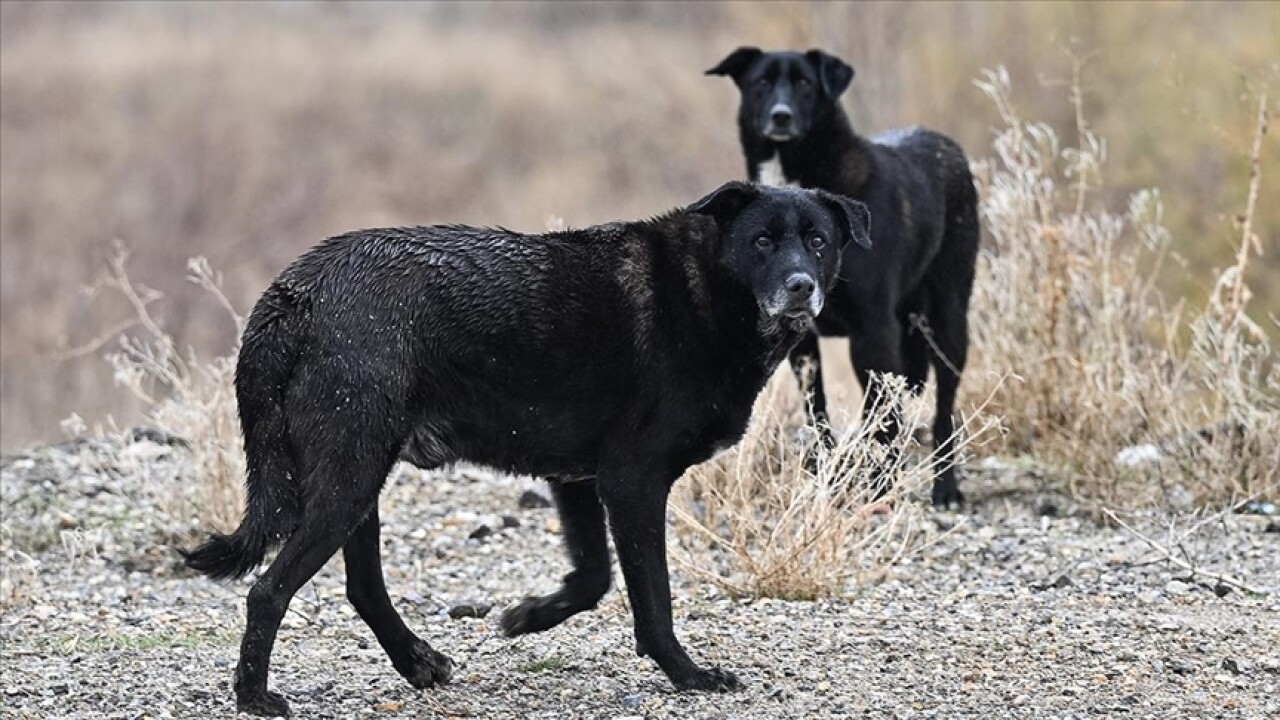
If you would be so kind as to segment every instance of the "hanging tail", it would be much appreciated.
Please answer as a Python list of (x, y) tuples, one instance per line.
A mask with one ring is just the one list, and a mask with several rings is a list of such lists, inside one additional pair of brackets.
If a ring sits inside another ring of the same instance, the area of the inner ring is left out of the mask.
[(299, 341), (292, 326), (299, 317), (292, 311), (294, 303), (283, 289), (273, 284), (255, 308), (246, 327), (236, 370), (235, 384), (247, 460), (247, 504), (241, 525), (231, 535), (213, 534), (196, 549), (184, 555), (186, 565), (214, 579), (240, 578), (261, 564), (268, 549), (289, 536), (297, 526), (300, 515), (298, 482), (291, 452), (284, 406), (284, 393), (296, 363)]

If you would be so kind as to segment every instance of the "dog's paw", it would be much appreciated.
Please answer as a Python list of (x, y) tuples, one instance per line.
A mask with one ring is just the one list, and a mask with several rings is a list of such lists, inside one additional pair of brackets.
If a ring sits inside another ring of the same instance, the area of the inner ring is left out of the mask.
[(257, 692), (237, 693), (237, 711), (263, 717), (290, 717), (291, 713), (288, 703), (281, 694), (264, 690)]
[(556, 626), (579, 610), (574, 603), (558, 594), (525, 598), (521, 603), (505, 610), (500, 620), (501, 631), (508, 637), (514, 637), (525, 634), (545, 631)]
[(932, 505), (939, 508), (958, 507), (963, 505), (965, 499), (963, 494), (959, 489), (957, 484), (953, 479), (949, 482), (940, 479), (935, 481), (932, 490)]
[(695, 668), (692, 672), (685, 674), (678, 678), (672, 678), (673, 683), (681, 691), (723, 692), (733, 691), (742, 689), (743, 683), (731, 672), (718, 668)]
[(432, 648), (425, 641), (417, 640), (412, 649), (409, 660), (401, 665), (397, 665), (397, 669), (414, 688), (427, 689), (447, 684), (451, 679), (454, 665), (450, 658)]

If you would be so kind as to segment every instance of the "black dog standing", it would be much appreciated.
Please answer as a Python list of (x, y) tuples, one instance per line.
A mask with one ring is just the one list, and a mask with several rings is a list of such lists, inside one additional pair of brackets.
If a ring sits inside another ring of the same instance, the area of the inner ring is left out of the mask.
[[(236, 388), (248, 462), (248, 503), (243, 523), (231, 536), (215, 535), (186, 558), (189, 565), (215, 578), (243, 575), (261, 562), (269, 545), (283, 541), (281, 551), (247, 594), (247, 623), (234, 683), (239, 709), (263, 715), (287, 715), (288, 702), (268, 689), (268, 664), (279, 625), (293, 595), (340, 548), (344, 553), (349, 598), (403, 677), (420, 689), (449, 681), (452, 663), (406, 627), (387, 596), (379, 553), (378, 494), (398, 456), (428, 468), (463, 460), (514, 472), (551, 477), (572, 568), (555, 594), (527, 599), (506, 613), (501, 624), (509, 636), (545, 630), (595, 605), (611, 585), (605, 523), (612, 531), (634, 616), (637, 654), (650, 656), (680, 689), (725, 690), (739, 685), (732, 673), (694, 664), (674, 635), (665, 548), (665, 509), (670, 487), (686, 468), (737, 442), (748, 423), (753, 402), (772, 372), (811, 325), (839, 271), (842, 245), (869, 246), (867, 209), (855, 200), (823, 192), (730, 183), (690, 206), (654, 219), (534, 236), (499, 230), (446, 226), (361, 231), (329, 239), (303, 256), (272, 282), (249, 317), (237, 366)], [(849, 250), (844, 267), (866, 252)]]
[[(918, 128), (897, 130), (867, 140), (855, 133), (838, 100), (855, 75), (852, 67), (825, 52), (768, 52), (743, 46), (706, 73), (732, 77), (741, 92), (739, 131), (750, 179), (770, 184), (794, 184), (846, 195), (866, 203), (871, 214), (874, 249), (842, 264), (839, 281), (816, 324), (819, 335), (850, 336), (853, 366), (864, 389), (864, 410), (888, 400), (872, 373), (892, 373), (903, 376), (914, 393), (923, 389), (931, 360), (937, 383), (937, 403), (932, 435), (940, 456), (948, 460), (934, 483), (932, 499), (935, 506), (962, 502), (951, 460), (955, 398), (968, 353), (967, 313), (980, 237), (976, 191), (962, 148), (943, 135)], [(809, 395), (812, 417), (830, 440), (816, 334), (810, 333), (791, 353), (791, 364)], [(886, 443), (900, 432), (896, 412), (876, 437)]]

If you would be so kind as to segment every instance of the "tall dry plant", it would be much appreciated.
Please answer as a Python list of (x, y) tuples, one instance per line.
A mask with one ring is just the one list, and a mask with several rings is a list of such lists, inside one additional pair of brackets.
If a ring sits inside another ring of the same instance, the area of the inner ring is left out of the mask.
[[(964, 422), (945, 457), (922, 449), (910, 429), (924, 426), (931, 415), (930, 402), (908, 396), (902, 377), (886, 377), (887, 397), (904, 399), (896, 411), (904, 431), (888, 446), (873, 439), (894, 409), (891, 403), (873, 409), (863, 420), (836, 432), (835, 447), (817, 452), (818, 435), (804, 424), (803, 404), (788, 368), (780, 369), (756, 401), (752, 422), (744, 438), (729, 451), (690, 470), (675, 490), (671, 505), (682, 555), (676, 556), (688, 570), (721, 586), (732, 595), (809, 599), (842, 595), (883, 573), (886, 568), (923, 546), (934, 526), (925, 516), (927, 489), (943, 464), (956, 462), (998, 427), (994, 418), (979, 415)], [(884, 497), (875, 497), (870, 481), (874, 472), (884, 473), (894, 484)]]
[[(1220, 273), (1209, 305), (1196, 311), (1162, 296), (1155, 283), (1171, 257), (1171, 236), (1162, 224), (1163, 206), (1157, 190), (1134, 193), (1123, 212), (1096, 207), (1108, 146), (1085, 124), (1078, 63), (1072, 95), (1077, 112), (1077, 147), (1064, 147), (1051, 127), (1022, 118), (1013, 102), (1008, 74), (1002, 69), (987, 72), (977, 84), (994, 102), (1003, 124), (993, 143), (994, 157), (978, 166), (982, 216), (988, 234), (980, 258), (971, 318), (974, 358), (964, 386), (971, 395), (994, 398), (993, 411), (1007, 418), (1009, 430), (999, 451), (1023, 457), (1082, 496), (1109, 503), (1144, 504), (1180, 496), (1184, 501), (1219, 504), (1276, 491), (1280, 450), (1280, 373), (1266, 332), (1249, 319), (1245, 269), (1261, 245), (1251, 230), (1261, 178), (1259, 156), (1267, 121), (1265, 98), (1260, 101), (1248, 205), (1242, 219), (1242, 239), (1235, 265)], [(996, 385), (1006, 372), (1012, 379)]]
[[(199, 357), (192, 348), (183, 351), (150, 311), (150, 305), (160, 294), (133, 284), (126, 271), (128, 253), (118, 244), (103, 284), (118, 291), (132, 305), (141, 333), (121, 335), (119, 350), (106, 356), (114, 371), (115, 381), (145, 403), (148, 424), (182, 441), (190, 454), (189, 476), (176, 479), (162, 510), (175, 519), (177, 528), (187, 526), (186, 518), (198, 518), (198, 526), (228, 533), (238, 525), (244, 505), (245, 460), (233, 383), (237, 348), (230, 355), (208, 359)], [(210, 293), (234, 321), (239, 336), (243, 320), (221, 290), (221, 280), (203, 257), (188, 261), (189, 280)]]

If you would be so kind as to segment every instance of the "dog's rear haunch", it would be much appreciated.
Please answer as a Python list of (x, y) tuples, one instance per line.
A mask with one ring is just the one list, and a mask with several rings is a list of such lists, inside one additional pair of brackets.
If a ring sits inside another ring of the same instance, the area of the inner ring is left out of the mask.
[(429, 469), (460, 460), (550, 478), (572, 567), (558, 592), (525, 600), (505, 613), (501, 625), (508, 636), (544, 630), (596, 605), (611, 584), (605, 524), (612, 531), (633, 611), (637, 654), (653, 657), (677, 688), (718, 691), (739, 685), (732, 673), (694, 664), (673, 633), (664, 536), (665, 507), (671, 485), (688, 467), (737, 442), (746, 428), (754, 399), (774, 369), (811, 325), (835, 279), (841, 256), (869, 246), (867, 209), (856, 201), (818, 191), (730, 183), (684, 209), (650, 220), (538, 235), (454, 226), (362, 231), (332, 238), (305, 254), (272, 283), (248, 319), (235, 380), (248, 463), (248, 504), (243, 523), (231, 536), (214, 536), (187, 557), (188, 565), (213, 577), (241, 576), (262, 562), (267, 547), (282, 541), (280, 553), (247, 593), (247, 623), (233, 685), (239, 709), (263, 715), (286, 715), (286, 699), (267, 690), (268, 664), (279, 624), (294, 593), (340, 549), (344, 552), (348, 597), (401, 674), (417, 688), (448, 682), (453, 664), (406, 626), (391, 604), (381, 573), (377, 500), (386, 475), (399, 457)]

